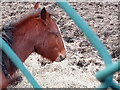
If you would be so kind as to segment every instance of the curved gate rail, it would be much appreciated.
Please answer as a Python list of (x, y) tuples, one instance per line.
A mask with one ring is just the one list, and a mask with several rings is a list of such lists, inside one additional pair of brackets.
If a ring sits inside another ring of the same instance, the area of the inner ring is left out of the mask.
[(21, 71), (26, 77), (29, 82), (30, 82), (34, 89), (35, 88), (40, 88), (42, 90), (38, 83), (37, 83), (33, 77), (30, 73), (26, 68), (19, 58), (9, 46), (0, 36), (0, 47), (6, 54), (11, 60)]
[(93, 46), (98, 50), (98, 52), (102, 58), (106, 66), (106, 69), (99, 72), (97, 72), (96, 77), (102, 84), (99, 87), (99, 89), (102, 88), (102, 90), (106, 88), (110, 88), (108, 87), (114, 88), (120, 90), (120, 86), (113, 80), (113, 73), (115, 73), (115, 72), (120, 70), (120, 65), (117, 64), (120, 64), (120, 61), (119, 61), (114, 64), (112, 62), (112, 58), (110, 54), (108, 52), (106, 48), (103, 43), (99, 40), (99, 38), (92, 30), (87, 24), (84, 20), (75, 10), (75, 9), (72, 8), (66, 0), (56, 0), (57, 4), (71, 17), (75, 23), (82, 31), (87, 37), (90, 41)]
[(96, 78), (102, 83), (99, 87), (100, 88), (110, 88), (108, 87), (119, 89), (120, 87), (114, 80), (113, 82), (113, 73), (115, 73), (115, 72), (120, 70), (120, 66), (117, 64), (120, 64), (120, 61), (119, 61), (114, 64), (112, 62), (112, 58), (108, 52), (106, 48), (103, 44), (99, 39), (98, 37), (87, 24), (84, 20), (69, 4), (66, 0), (56, 0), (56, 1), (60, 7), (64, 9), (64, 10), (73, 20), (76, 24), (82, 31), (87, 37), (91, 43), (98, 51), (98, 52), (102, 58), (106, 66), (106, 69), (101, 71), (96, 74)]
[[(113, 74), (118, 71), (120, 70), (120, 60), (117, 62), (113, 64), (112, 62), (112, 58), (108, 52), (106, 48), (103, 44), (99, 39), (98, 37), (87, 24), (82, 17), (72, 8), (73, 7), (68, 4), (66, 0), (56, 0), (57, 4), (62, 8), (63, 8), (66, 13), (71, 17), (76, 24), (88, 38), (93, 46), (98, 50), (98, 52), (102, 58), (106, 66), (106, 68), (105, 69), (98, 72), (97, 71), (96, 77), (102, 84), (100, 85), (98, 89), (100, 89), (101, 87), (102, 90), (110, 87), (115, 89), (118, 90), (120, 89), (120, 87), (113, 79)], [(42, 90), (42, 89), (32, 76), (30, 73), (23, 64), (19, 58), (14, 52), (0, 36), (0, 47), (8, 56), (11, 60), (21, 71), (26, 77), (29, 82), (30, 82), (34, 89), (35, 88), (40, 88)]]

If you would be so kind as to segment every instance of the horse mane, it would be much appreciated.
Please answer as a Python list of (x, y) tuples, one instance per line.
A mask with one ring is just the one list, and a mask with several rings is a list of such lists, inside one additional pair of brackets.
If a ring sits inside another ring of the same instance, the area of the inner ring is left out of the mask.
[(0, 37), (2, 37), (2, 39), (6, 41), (9, 46), (11, 46), (12, 40), (12, 31), (14, 27), (13, 27), (11, 23), (7, 24), (5, 24), (2, 28), (1, 32), (0, 33)]
[[(16, 25), (21, 26), (20, 24), (22, 24), (22, 26), (24, 21), (24, 23), (28, 21), (26, 20), (30, 20), (30, 18), (31, 18), (37, 15), (37, 16), (40, 15), (42, 9), (40, 8), (39, 8), (35, 10), (30, 10), (32, 11), (28, 12), (28, 14), (24, 15), (25, 16), (21, 18), (15, 22)], [(55, 16), (57, 14), (53, 13), (55, 12), (53, 11), (50, 9), (49, 8), (49, 7), (46, 7), (46, 11), (51, 15)]]
[[(0, 31), (0, 36), (3, 40), (6, 41), (6, 42), (11, 47), (11, 44), (13, 40), (12, 39), (13, 38), (12, 31), (14, 27), (12, 26), (12, 23), (6, 24), (2, 27), (2, 30)], [(2, 67), (2, 71), (4, 72), (5, 76), (7, 76), (8, 77), (8, 71), (7, 71), (7, 68), (8, 66), (7, 65), (10, 64), (10, 65), (13, 65), (14, 68), (16, 68), (16, 66), (11, 61), (8, 56), (4, 53), (3, 50), (0, 49), (0, 51), (2, 54), (0, 56), (2, 60), (0, 60), (0, 63), (2, 64), (0, 65)], [(2, 66), (1, 65), (2, 65)]]
[(26, 14), (23, 15), (24, 17), (17, 18), (17, 20), (13, 22), (12, 23), (13, 28), (14, 27), (23, 25), (23, 21), (25, 23), (29, 21), (27, 20), (29, 20), (34, 16), (39, 14), (41, 10), (40, 8), (36, 10), (32, 10)]

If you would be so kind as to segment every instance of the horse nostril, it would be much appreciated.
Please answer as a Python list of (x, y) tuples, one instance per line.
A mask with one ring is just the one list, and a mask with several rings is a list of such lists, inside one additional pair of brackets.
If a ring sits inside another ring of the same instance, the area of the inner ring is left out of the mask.
[(65, 59), (65, 57), (60, 55), (60, 57), (59, 55), (60, 61), (61, 61)]

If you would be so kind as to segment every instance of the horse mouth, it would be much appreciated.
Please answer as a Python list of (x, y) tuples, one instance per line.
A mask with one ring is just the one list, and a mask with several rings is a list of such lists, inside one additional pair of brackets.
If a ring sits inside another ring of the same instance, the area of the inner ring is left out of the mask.
[(66, 58), (66, 54), (62, 55), (61, 53), (56, 59), (55, 61), (57, 62), (61, 62), (62, 61)]
[(59, 56), (60, 60), (61, 61), (65, 59), (67, 57), (65, 56)]

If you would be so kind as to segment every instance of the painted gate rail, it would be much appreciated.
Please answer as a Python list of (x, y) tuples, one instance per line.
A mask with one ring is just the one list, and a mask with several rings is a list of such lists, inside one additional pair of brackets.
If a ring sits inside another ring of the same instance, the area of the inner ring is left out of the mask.
[(21, 71), (25, 76), (29, 82), (30, 82), (34, 89), (35, 88), (40, 88), (42, 90), (38, 83), (37, 83), (33, 77), (30, 73), (26, 68), (19, 58), (9, 46), (0, 36), (0, 47), (6, 54), (10, 59)]
[[(63, 8), (66, 13), (71, 17), (76, 24), (88, 38), (93, 46), (98, 50), (98, 52), (102, 58), (106, 66), (106, 69), (102, 70), (98, 72), (97, 71), (96, 77), (102, 84), (96, 89), (100, 89), (101, 88), (102, 90), (107, 88), (109, 87), (116, 88), (114, 89), (119, 90), (120, 88), (120, 86), (114, 81), (113, 80), (113, 76), (112, 74), (118, 71), (119, 69), (120, 71), (120, 65), (117, 64), (120, 64), (120, 61), (117, 62), (113, 64), (112, 61), (112, 57), (111, 57), (103, 43), (100, 41), (98, 37), (87, 24), (84, 20), (66, 1), (67, 0), (62, 0), (62, 3), (61, 0), (56, 0), (57, 4), (62, 8)], [(34, 88), (38, 88), (42, 90), (42, 89), (39, 85), (35, 80), (33, 77), (23, 64), (19, 58), (14, 52), (0, 36), (0, 47), (8, 56), (11, 60), (21, 71), (26, 77), (29, 82), (30, 82), (33, 87)]]
[[(112, 63), (112, 58), (110, 54), (108, 52), (106, 48), (103, 43), (99, 40), (99, 38), (92, 30), (85, 21), (75, 10), (75, 9), (72, 8), (66, 0), (56, 0), (57, 4), (72, 18), (75, 23), (82, 31), (87, 37), (91, 43), (98, 51), (98, 52), (102, 58), (102, 59), (104, 62), (106, 66), (106, 69), (102, 71), (97, 73), (96, 76), (97, 79), (100, 80), (102, 84), (98, 87), (101, 88), (103, 89), (102, 90), (104, 89), (102, 88), (107, 88), (110, 87), (115, 88), (119, 90), (120, 88), (120, 86), (114, 81), (113, 80), (113, 75), (110, 75), (119, 70), (120, 70), (120, 65), (117, 65), (119, 63), (120, 64), (120, 60), (119, 62), (115, 64)], [(104, 81), (101, 81), (102, 80), (104, 79)]]

